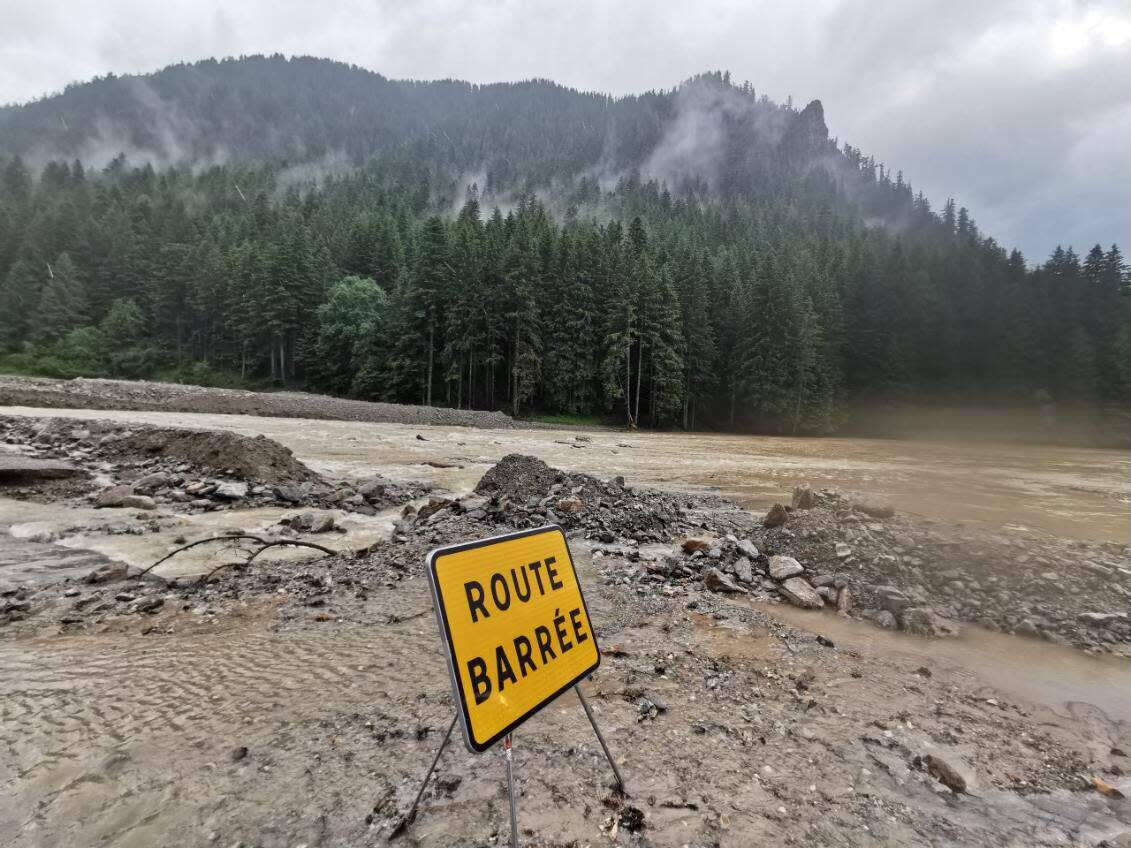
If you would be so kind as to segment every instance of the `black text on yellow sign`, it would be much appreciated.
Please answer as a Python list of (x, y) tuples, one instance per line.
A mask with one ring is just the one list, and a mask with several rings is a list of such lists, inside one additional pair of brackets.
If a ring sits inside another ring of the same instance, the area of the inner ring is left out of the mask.
[(599, 666), (600, 654), (563, 530), (555, 525), (536, 529), (440, 548), (429, 554), (428, 571), (466, 743), (472, 751), (482, 752)]

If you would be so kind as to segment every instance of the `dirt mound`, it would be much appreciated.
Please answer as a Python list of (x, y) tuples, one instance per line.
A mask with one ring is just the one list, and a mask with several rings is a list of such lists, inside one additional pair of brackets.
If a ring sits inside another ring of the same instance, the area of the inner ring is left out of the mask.
[(545, 497), (553, 484), (562, 477), (561, 472), (551, 467), (536, 457), (518, 454), (509, 454), (503, 458), (483, 476), (475, 488), (476, 493), (485, 495), (504, 496), (521, 501)]
[(317, 479), (317, 475), (294, 457), (290, 449), (264, 436), (249, 437), (229, 432), (215, 431), (194, 431), (166, 428), (142, 430), (125, 437), (115, 444), (115, 452), (126, 454), (140, 454), (179, 460), (200, 468), (223, 472), (231, 472), (240, 477), (266, 483), (284, 483)]

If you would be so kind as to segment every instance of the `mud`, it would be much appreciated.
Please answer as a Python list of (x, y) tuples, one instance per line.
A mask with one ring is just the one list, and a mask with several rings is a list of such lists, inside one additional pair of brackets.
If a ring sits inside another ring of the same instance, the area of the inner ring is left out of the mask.
[[(1131, 831), (1131, 804), (1096, 785), (1129, 794), (1128, 717), (1117, 692), (1131, 690), (1126, 665), (1071, 649), (968, 628), (954, 641), (918, 639), (847, 619), (754, 601), (762, 582), (728, 595), (707, 590), (698, 563), (749, 535), (764, 549), (822, 543), (837, 510), (816, 511), (812, 528), (793, 515), (782, 528), (761, 528), (761, 515), (726, 505), (688, 478), (660, 493), (642, 485), (648, 468), (677, 472), (673, 454), (646, 455), (642, 436), (502, 433), (461, 430), (351, 427), (221, 419), (236, 429), (262, 427), (317, 473), (359, 480), (378, 471), (398, 483), (417, 478), (452, 490), (452, 497), (416, 499), (407, 510), (355, 517), (375, 534), (362, 543), (359, 526), (317, 538), (341, 546), (333, 557), (301, 553), (229, 568), (201, 583), (208, 559), (159, 573), (159, 579), (83, 583), (77, 570), (3, 590), (0, 606), (18, 607), (0, 637), (0, 845), (176, 844), (210, 846), (381, 845), (411, 797), (454, 712), (422, 563), (431, 547), (554, 519), (566, 524), (604, 659), (585, 689), (630, 786), (621, 798), (577, 700), (568, 693), (518, 730), (515, 746), (521, 839), (523, 846), (970, 845), (1093, 845)], [(31, 560), (63, 541), (81, 548), (99, 539), (108, 555), (148, 556), (167, 551), (179, 537), (275, 527), (286, 507), (150, 516), (58, 503), (0, 501), (0, 521), (9, 526), (10, 564)], [(457, 747), (448, 750), (401, 845), (504, 845), (509, 833), (500, 751), (474, 756)], [(571, 463), (504, 477), (512, 493), (469, 491), (494, 461), (515, 448)], [(675, 578), (649, 571), (668, 556), (691, 573)], [(622, 462), (627, 483), (582, 473)], [(706, 549), (684, 554), (678, 542), (693, 533), (712, 540)], [(1036, 535), (997, 525), (992, 529), (1029, 544)], [(897, 516), (881, 523), (918, 522), (897, 498)], [(957, 794), (936, 777), (957, 774), (966, 790)], [(630, 533), (632, 513), (650, 515), (648, 528)], [(91, 532), (93, 520), (128, 532)], [(1048, 672), (1036, 682), (1025, 677), (1026, 666)]]

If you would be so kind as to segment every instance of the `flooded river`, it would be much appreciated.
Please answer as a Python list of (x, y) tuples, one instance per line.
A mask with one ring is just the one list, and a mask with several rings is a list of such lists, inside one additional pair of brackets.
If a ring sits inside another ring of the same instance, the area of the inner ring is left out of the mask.
[(157, 425), (225, 429), (248, 435), (263, 434), (284, 444), (312, 468), (334, 477), (361, 478), (377, 470), (397, 480), (428, 480), (455, 492), (470, 489), (487, 468), (508, 452), (530, 453), (559, 468), (605, 476), (623, 474), (630, 483), (715, 490), (751, 508), (762, 508), (787, 497), (797, 482), (890, 498), (901, 511), (939, 520), (968, 522), (1092, 541), (1128, 542), (1131, 501), (1128, 494), (1129, 456), (1123, 451), (1049, 446), (835, 438), (805, 439), (733, 435), (585, 431), (590, 441), (576, 441), (579, 432), (553, 429), (497, 430), (201, 414), (0, 408), (0, 414), (52, 415), (142, 422)]

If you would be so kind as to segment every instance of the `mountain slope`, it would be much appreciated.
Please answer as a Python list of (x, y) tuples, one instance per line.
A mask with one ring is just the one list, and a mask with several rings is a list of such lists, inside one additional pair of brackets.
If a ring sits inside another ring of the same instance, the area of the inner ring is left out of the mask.
[(1118, 248), (1093, 248), (1084, 260), (1062, 249), (1036, 270), (980, 232), (968, 212), (948, 200), (940, 214), (904, 180), (852, 147), (832, 141), (818, 100), (799, 110), (772, 102), (721, 73), (703, 74), (669, 91), (615, 99), (539, 81), (483, 86), (457, 82), (399, 82), (324, 59), (249, 58), (175, 66), (149, 76), (97, 80), (31, 104), (0, 109), (0, 354), (12, 368), (56, 375), (97, 374), (215, 379), (217, 371), (363, 397), (462, 406), (615, 415), (631, 423), (808, 432), (834, 431), (862, 402), (902, 401), (1127, 403), (1131, 398), (1127, 271)]

